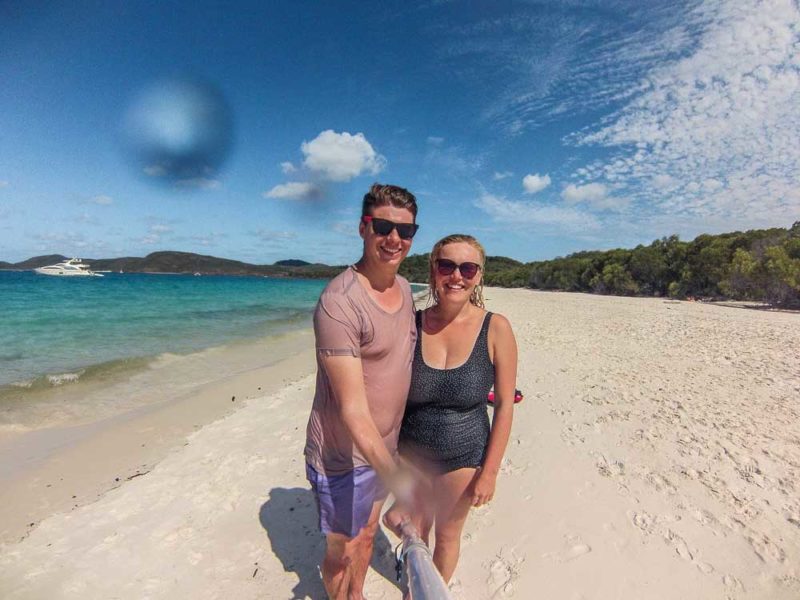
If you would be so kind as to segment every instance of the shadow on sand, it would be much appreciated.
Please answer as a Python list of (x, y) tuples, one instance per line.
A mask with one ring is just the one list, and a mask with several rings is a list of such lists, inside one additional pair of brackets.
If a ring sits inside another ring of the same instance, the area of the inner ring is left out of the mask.
[[(273, 553), (281, 562), (285, 571), (297, 573), (299, 581), (292, 591), (291, 600), (327, 598), (317, 566), (322, 562), (325, 546), (324, 537), (319, 531), (317, 511), (312, 491), (302, 488), (273, 488), (270, 492), (268, 500), (262, 505), (259, 514), (259, 519), (269, 538)], [(395, 578), (395, 564), (393, 547), (383, 531), (379, 529), (375, 539), (371, 568), (401, 590)]]

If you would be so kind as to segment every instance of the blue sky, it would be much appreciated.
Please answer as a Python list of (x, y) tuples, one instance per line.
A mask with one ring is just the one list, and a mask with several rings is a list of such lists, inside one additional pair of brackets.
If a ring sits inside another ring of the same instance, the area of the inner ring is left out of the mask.
[[(400, 184), (418, 195), (421, 228), (411, 253), (428, 251), (437, 239), (454, 231), (475, 234), (492, 254), (527, 260), (550, 258), (583, 249), (628, 247), (674, 233), (687, 240), (700, 233), (791, 225), (800, 215), (800, 10), (793, 0), (618, 1), (458, 2), (282, 2), (219, 4), (204, 2), (11, 2), (0, 6), (0, 260), (15, 261), (46, 252), (88, 257), (141, 256), (157, 250), (183, 250), (260, 263), (290, 258), (342, 264), (359, 258), (357, 227), (360, 199), (373, 181)], [(208, 83), (224, 97), (233, 125), (230, 153), (220, 167), (182, 178), (164, 178), (160, 166), (138, 163), (125, 148), (125, 120), (147, 91), (189, 79)]]

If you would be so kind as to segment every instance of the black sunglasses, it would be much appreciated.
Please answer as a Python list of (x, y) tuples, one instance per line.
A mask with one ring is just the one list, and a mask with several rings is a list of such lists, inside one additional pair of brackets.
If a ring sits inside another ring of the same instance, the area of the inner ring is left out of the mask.
[(466, 262), (459, 264), (447, 259), (437, 259), (436, 264), (438, 273), (443, 276), (450, 276), (457, 268), (464, 279), (472, 279), (477, 275), (481, 268), (477, 263), (471, 262)]
[(362, 223), (372, 223), (373, 231), (377, 234), (383, 236), (387, 236), (391, 234), (392, 230), (396, 229), (400, 238), (406, 240), (411, 240), (417, 232), (419, 225), (415, 223), (396, 223), (389, 220), (368, 216), (362, 216)]

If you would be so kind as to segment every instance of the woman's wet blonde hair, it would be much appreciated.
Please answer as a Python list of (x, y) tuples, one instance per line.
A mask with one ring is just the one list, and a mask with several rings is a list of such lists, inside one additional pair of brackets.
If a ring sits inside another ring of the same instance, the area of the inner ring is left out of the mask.
[(451, 234), (439, 240), (434, 246), (430, 254), (429, 265), (430, 263), (429, 278), (429, 303), (438, 304), (438, 295), (435, 289), (435, 274), (436, 262), (443, 247), (450, 244), (457, 243), (467, 243), (478, 251), (480, 256), (480, 284), (477, 285), (470, 296), (470, 303), (480, 308), (485, 308), (483, 293), (483, 280), (485, 264), (485, 250), (478, 240), (472, 236), (465, 234)]

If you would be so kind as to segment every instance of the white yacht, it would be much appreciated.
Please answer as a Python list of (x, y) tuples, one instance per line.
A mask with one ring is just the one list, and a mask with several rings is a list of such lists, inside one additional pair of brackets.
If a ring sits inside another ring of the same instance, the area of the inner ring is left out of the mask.
[(94, 272), (89, 269), (89, 265), (83, 264), (80, 259), (74, 258), (61, 263), (35, 268), (34, 271), (39, 274), (58, 276), (83, 276), (102, 277), (102, 274)]

